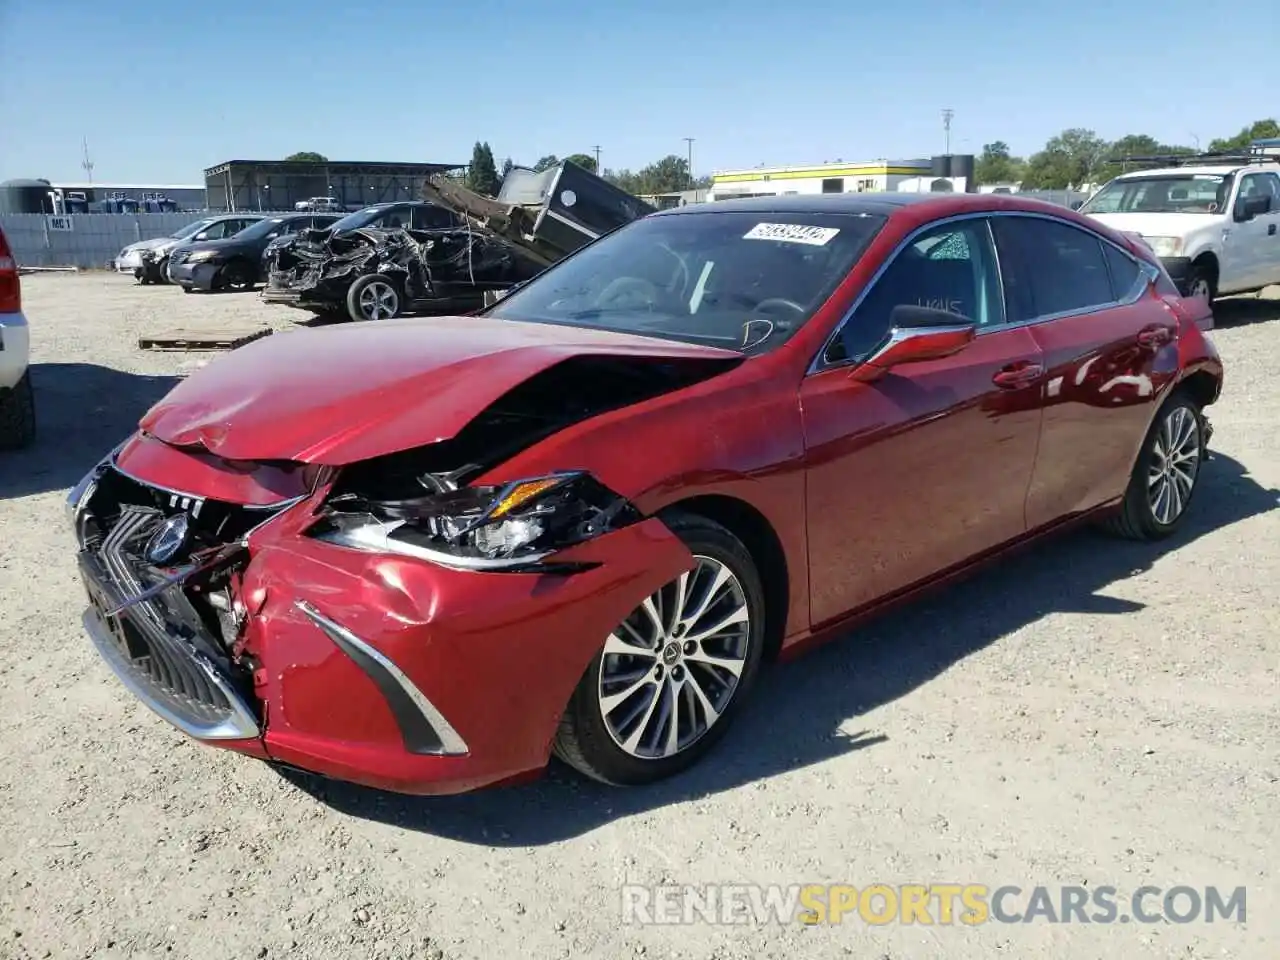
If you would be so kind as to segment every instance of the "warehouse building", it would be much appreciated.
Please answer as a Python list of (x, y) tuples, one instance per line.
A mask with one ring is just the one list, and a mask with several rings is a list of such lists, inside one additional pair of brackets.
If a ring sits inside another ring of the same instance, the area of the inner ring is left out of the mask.
[(972, 188), (973, 180), (973, 157), (965, 155), (949, 155), (923, 159), (881, 160), (853, 163), (840, 161), (818, 165), (776, 167), (721, 171), (714, 174), (709, 201), (750, 197), (803, 194), (898, 191), (903, 190), (930, 192), (964, 192)]
[(331, 198), (340, 209), (355, 210), (373, 203), (418, 199), (423, 181), (434, 174), (464, 169), (464, 164), (330, 161), (320, 162), (232, 160), (215, 165), (203, 171), (209, 210), (227, 211), (292, 210), (299, 204), (318, 198)]

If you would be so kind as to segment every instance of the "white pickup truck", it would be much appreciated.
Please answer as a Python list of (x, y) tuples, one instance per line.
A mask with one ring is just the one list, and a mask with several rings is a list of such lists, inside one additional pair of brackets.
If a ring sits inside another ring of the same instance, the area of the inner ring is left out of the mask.
[(34, 398), (29, 375), (29, 341), (27, 323), (21, 309), (21, 288), (15, 259), (2, 230), (0, 230), (0, 450), (25, 447), (34, 441), (36, 428)]
[(1211, 301), (1218, 296), (1252, 292), (1280, 282), (1280, 156), (1202, 156), (1167, 158), (1171, 165), (1125, 173), (1108, 182), (1081, 207), (1079, 211), (1117, 230), (1140, 235), (1161, 260), (1185, 296), (1201, 296)]

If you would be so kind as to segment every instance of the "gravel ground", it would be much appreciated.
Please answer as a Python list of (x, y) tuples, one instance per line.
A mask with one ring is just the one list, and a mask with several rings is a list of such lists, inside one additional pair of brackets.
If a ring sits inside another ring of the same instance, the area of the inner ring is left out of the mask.
[[(1221, 307), (1216, 339), (1228, 365), (1226, 396), (1212, 411), (1215, 450), (1186, 531), (1163, 547), (1118, 543), (1085, 531), (1045, 545), (766, 676), (739, 727), (698, 771), (652, 790), (618, 791), (586, 783), (557, 767), (540, 783), (448, 799), (414, 799), (285, 779), (262, 763), (191, 743), (135, 701), (96, 658), (78, 625), (81, 597), (62, 506), (65, 491), (200, 355), (140, 352), (136, 337), (192, 321), (261, 320), (292, 331), (294, 314), (243, 294), (185, 296), (174, 287), (144, 288), (111, 274), (24, 277), (42, 436), (35, 450), (0, 457), (0, 957), (500, 957), (861, 958), (1274, 957), (1280, 933), (1276, 870), (1280, 860), (1280, 712), (1277, 707), (1280, 547), (1280, 301), (1244, 300)], [(842, 925), (624, 925), (619, 885), (666, 883), (953, 883), (1115, 886), (1124, 900), (1139, 886), (1247, 887), (1247, 923), (868, 925), (852, 916)]]

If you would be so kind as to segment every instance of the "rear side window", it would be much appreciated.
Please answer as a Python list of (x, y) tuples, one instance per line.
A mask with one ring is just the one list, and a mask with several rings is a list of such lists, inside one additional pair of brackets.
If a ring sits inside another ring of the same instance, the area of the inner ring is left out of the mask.
[(1140, 268), (1134, 260), (1112, 245), (1104, 243), (1103, 247), (1111, 282), (1113, 298), (1118, 301), (1127, 299), (1139, 282)]
[(1102, 241), (1086, 231), (1059, 221), (1035, 217), (1002, 216), (993, 218), (993, 225), (1002, 260), (1014, 266), (1006, 275), (1009, 300), (1017, 305), (1019, 316), (1010, 319), (1024, 320), (1053, 315), (1083, 312), (1115, 301)]
[(441, 229), (450, 228), (456, 225), (456, 221), (452, 212), (446, 209), (432, 205), (425, 205), (412, 208), (413, 229)]

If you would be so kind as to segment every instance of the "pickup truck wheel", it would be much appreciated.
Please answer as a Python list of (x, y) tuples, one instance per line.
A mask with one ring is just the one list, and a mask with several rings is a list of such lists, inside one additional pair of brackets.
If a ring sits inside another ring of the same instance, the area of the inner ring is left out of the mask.
[(12, 450), (27, 447), (33, 443), (36, 435), (36, 425), (34, 395), (28, 369), (14, 387), (0, 399), (0, 449)]
[(1216, 281), (1211, 270), (1201, 264), (1194, 264), (1190, 269), (1186, 282), (1187, 293), (1189, 297), (1201, 297), (1211, 304), (1216, 298), (1217, 293), (1216, 286)]
[(401, 311), (401, 295), (394, 281), (385, 275), (375, 274), (358, 278), (347, 291), (347, 311), (353, 321), (366, 321), (395, 318)]

